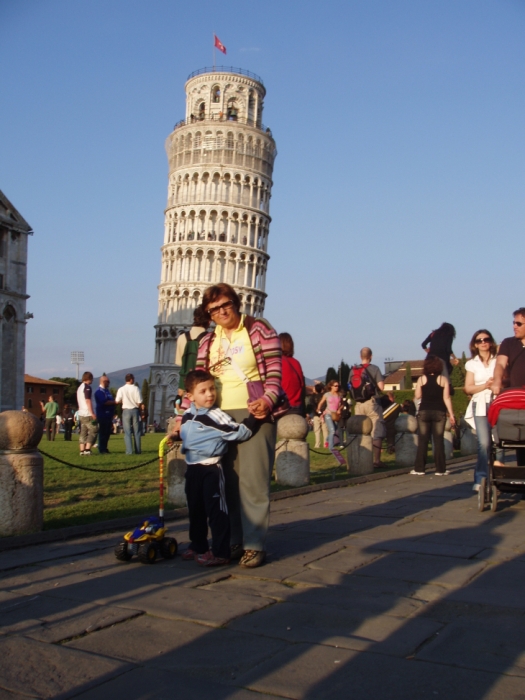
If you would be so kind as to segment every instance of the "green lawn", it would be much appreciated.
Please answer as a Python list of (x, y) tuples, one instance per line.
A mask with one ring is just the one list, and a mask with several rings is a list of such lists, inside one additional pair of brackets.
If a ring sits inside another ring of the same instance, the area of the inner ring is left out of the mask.
[[(151, 464), (133, 471), (119, 472), (115, 470), (140, 464), (157, 456), (159, 443), (164, 434), (148, 434), (142, 438), (142, 454), (129, 456), (125, 454), (123, 435), (111, 436), (109, 446), (111, 454), (99, 456), (96, 451), (89, 457), (80, 457), (78, 447), (78, 435), (73, 435), (73, 442), (65, 442), (62, 434), (53, 442), (43, 440), (40, 446), (45, 452), (76, 465), (104, 469), (105, 474), (78, 470), (61, 464), (44, 456), (44, 529), (52, 529), (134, 515), (138, 516), (158, 513), (159, 500), (159, 464), (157, 459)], [(331, 453), (325, 448), (310, 452), (311, 468), (311, 483), (316, 484), (348, 478), (346, 467), (341, 467)], [(387, 471), (396, 468), (394, 456), (383, 450), (382, 459), (386, 466), (381, 471)], [(314, 433), (310, 432), (307, 438), (310, 448), (314, 447)], [(285, 488), (272, 481), (271, 491), (280, 491)], [(167, 500), (165, 506), (168, 510), (172, 505)]]

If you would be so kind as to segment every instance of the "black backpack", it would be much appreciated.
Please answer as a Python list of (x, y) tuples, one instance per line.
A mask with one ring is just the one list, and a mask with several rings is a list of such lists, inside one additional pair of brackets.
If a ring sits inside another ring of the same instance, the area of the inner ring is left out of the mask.
[(367, 371), (367, 366), (362, 365), (353, 365), (351, 372), (348, 387), (353, 400), (359, 403), (367, 401), (376, 394), (376, 385), (370, 374)]

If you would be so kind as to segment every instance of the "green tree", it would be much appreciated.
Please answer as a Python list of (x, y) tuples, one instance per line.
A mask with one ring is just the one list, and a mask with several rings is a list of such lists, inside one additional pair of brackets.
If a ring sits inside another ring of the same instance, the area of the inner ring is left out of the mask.
[(51, 380), (54, 381), (62, 382), (68, 385), (67, 387), (64, 387), (64, 402), (72, 404), (76, 406), (77, 404), (77, 400), (76, 396), (77, 390), (81, 383), (75, 378), (69, 377), (60, 378), (62, 377), (52, 377)]
[(329, 367), (326, 373), (326, 375), (325, 384), (326, 384), (330, 381), (334, 380), (338, 381), (338, 374), (334, 367)]
[(453, 367), (450, 377), (450, 382), (453, 387), (460, 387), (464, 386), (466, 374), (465, 366), (467, 359), (464, 351), (460, 360), (457, 365)]
[(413, 381), (412, 376), (411, 367), (410, 363), (407, 363), (405, 372), (404, 389), (407, 390), (411, 390), (413, 387)]

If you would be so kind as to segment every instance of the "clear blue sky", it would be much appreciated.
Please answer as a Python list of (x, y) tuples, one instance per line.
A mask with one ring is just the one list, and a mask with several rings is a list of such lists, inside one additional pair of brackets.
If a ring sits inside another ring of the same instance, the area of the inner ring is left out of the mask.
[(420, 342), (446, 319), (457, 327), (456, 353), (466, 350), (472, 332), (485, 326), (500, 340), (511, 333), (512, 310), (525, 303), (522, 279), (525, 211), (525, 2), (519, 0), (402, 0), (252, 1), (98, 0), (0, 0), (0, 59), (2, 82), (0, 187), (35, 229), (30, 239), (28, 305), (35, 318), (28, 323), (26, 371), (42, 376), (75, 374), (69, 362), (70, 350), (85, 350), (87, 368), (97, 373), (152, 362), (167, 176), (164, 140), (185, 111), (184, 82), (191, 71), (212, 64), (212, 32), (228, 47), (225, 62), (260, 74), (267, 88), (264, 121), (273, 130), (279, 154), (275, 163), (266, 316), (278, 331), (290, 331), (296, 342), (296, 354), (308, 376), (321, 375), (331, 363), (356, 361), (361, 345), (371, 345), (378, 365), (387, 357), (412, 360), (421, 356)]

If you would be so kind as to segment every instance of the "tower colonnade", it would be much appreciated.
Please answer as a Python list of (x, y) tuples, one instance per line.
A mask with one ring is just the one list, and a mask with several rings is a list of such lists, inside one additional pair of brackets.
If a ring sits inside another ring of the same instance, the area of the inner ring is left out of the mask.
[(166, 141), (169, 170), (167, 206), (165, 212), (164, 240), (161, 250), (161, 269), (155, 355), (150, 396), (150, 415), (163, 423), (170, 412), (169, 403), (175, 398), (178, 369), (174, 364), (177, 336), (191, 326), (194, 309), (201, 303), (204, 290), (213, 283), (227, 282), (235, 288), (241, 299), (243, 312), (258, 316), (264, 313), (266, 279), (273, 166), (276, 155), (276, 147), (271, 131), (262, 125), (263, 104), (266, 91), (260, 78), (240, 69), (215, 68), (198, 71), (190, 76), (186, 84), (186, 117), (176, 124)]

